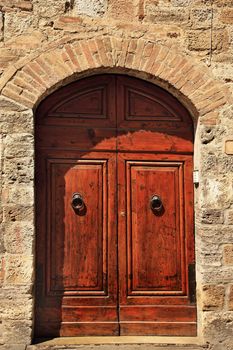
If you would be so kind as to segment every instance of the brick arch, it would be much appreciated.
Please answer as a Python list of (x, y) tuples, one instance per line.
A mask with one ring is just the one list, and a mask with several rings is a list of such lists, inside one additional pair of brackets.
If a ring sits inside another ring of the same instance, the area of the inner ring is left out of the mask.
[(137, 76), (137, 73), (144, 74), (143, 78), (150, 81), (157, 78), (156, 83), (164, 87), (170, 86), (175, 95), (177, 91), (189, 103), (192, 114), (202, 116), (217, 109), (227, 102), (226, 88), (211, 76), (207, 67), (190, 57), (183, 55), (172, 48), (164, 46), (142, 39), (122, 39), (110, 36), (105, 36), (86, 40), (82, 40), (65, 44), (61, 48), (58, 43), (57, 48), (49, 49), (38, 56), (28, 61), (24, 65), (19, 63), (20, 68), (11, 70), (4, 75), (0, 85), (3, 95), (29, 108), (33, 108), (46, 96), (58, 87), (74, 80), (82, 76), (93, 74), (102, 70), (114, 71), (114, 69), (119, 69)]

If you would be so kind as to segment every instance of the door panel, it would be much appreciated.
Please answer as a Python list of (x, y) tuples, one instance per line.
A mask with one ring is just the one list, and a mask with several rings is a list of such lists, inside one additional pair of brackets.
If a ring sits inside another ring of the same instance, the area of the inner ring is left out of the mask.
[[(89, 160), (65, 161), (61, 159), (56, 160), (50, 159), (47, 164), (48, 168), (48, 179), (49, 187), (48, 196), (53, 204), (51, 215), (51, 231), (48, 236), (50, 242), (50, 250), (55, 253), (52, 255), (50, 281), (50, 294), (54, 291), (77, 291), (78, 294), (90, 295), (97, 296), (95, 294), (106, 295), (107, 289), (106, 281), (107, 269), (106, 263), (107, 259), (107, 241), (106, 222), (107, 216), (103, 217), (102, 213), (107, 211), (107, 192), (106, 161)], [(77, 192), (82, 195), (84, 203), (84, 209), (75, 211), (71, 204), (72, 195)], [(80, 250), (83, 254), (78, 254)]]
[(160, 322), (147, 322), (143, 323), (139, 322), (130, 323), (126, 322), (122, 322), (120, 327), (121, 331), (121, 335), (125, 336), (126, 335), (136, 335), (141, 336), (139, 335), (150, 336), (154, 335), (167, 336), (196, 336), (196, 322), (191, 323), (191, 322), (182, 323), (176, 322), (164, 322), (158, 321)]
[(176, 132), (182, 131), (184, 139), (193, 138), (193, 128), (190, 116), (186, 109), (178, 102), (176, 98), (161, 88), (141, 80), (125, 76), (118, 76), (116, 84), (117, 94), (117, 125), (118, 129), (141, 129), (146, 130), (151, 129), (162, 130), (169, 133), (173, 130)]
[[(121, 334), (154, 334), (163, 335), (165, 331), (163, 322), (171, 322), (169, 334), (178, 335), (182, 332), (187, 335), (195, 335), (196, 329), (196, 307), (190, 303), (190, 295), (188, 279), (188, 265), (193, 263), (194, 256), (188, 253), (188, 241), (193, 241), (193, 228), (191, 219), (187, 225), (185, 216), (192, 206), (192, 190), (191, 183), (185, 178), (191, 176), (192, 166), (192, 157), (177, 155), (159, 155), (140, 153), (120, 153), (118, 157), (118, 212), (119, 269), (120, 305), (120, 326)], [(150, 206), (150, 201), (153, 195), (160, 195), (163, 205), (161, 211), (154, 213)], [(142, 328), (138, 327), (134, 322), (142, 324)]]
[(116, 127), (116, 117), (115, 100), (116, 96), (115, 87), (115, 76), (107, 75), (86, 78), (63, 87), (50, 96), (41, 103), (37, 110), (37, 125), (75, 126), (86, 127), (95, 125), (95, 127), (110, 128)]
[(171, 323), (171, 322), (176, 314), (176, 322), (190, 322), (190, 320), (196, 320), (196, 314), (195, 316), (196, 311), (193, 306), (186, 306), (181, 307), (176, 305), (170, 306), (162, 305), (158, 306), (146, 305), (138, 305), (133, 307), (122, 306), (121, 309), (121, 314), (120, 314), (123, 325), (125, 321), (130, 322), (140, 322), (140, 323), (152, 321), (155, 322), (164, 322)]
[[(182, 184), (182, 163), (177, 163), (173, 164), (168, 162), (140, 162), (126, 161), (127, 173), (127, 208), (128, 218), (127, 239), (128, 245), (127, 249), (128, 265), (128, 295), (153, 295), (161, 291), (166, 291), (166, 294), (177, 292), (182, 293), (181, 252), (183, 249), (180, 235), (182, 231), (183, 207), (183, 194), (179, 182)], [(156, 194), (160, 196), (162, 201), (162, 209), (158, 213), (152, 210), (150, 204), (152, 197)]]
[(67, 150), (73, 149), (85, 151), (89, 151), (90, 149), (93, 151), (110, 151), (108, 150), (116, 151), (116, 129), (97, 128), (91, 127), (87, 128), (72, 126), (48, 126), (41, 125), (37, 127), (37, 147), (55, 149)]
[(186, 140), (178, 133), (174, 135), (162, 132), (162, 131), (149, 130), (121, 129), (117, 129), (117, 147), (119, 151), (125, 152), (129, 151), (136, 152), (134, 151), (143, 152), (147, 152), (174, 153), (186, 153), (192, 154), (193, 150), (193, 143), (191, 139)]
[[(37, 197), (43, 211), (39, 217), (37, 228), (41, 239), (37, 243), (38, 250), (39, 272), (37, 276), (37, 332), (42, 336), (101, 334), (101, 328), (96, 326), (101, 322), (105, 323), (104, 334), (116, 334), (118, 330), (118, 321), (116, 300), (117, 296), (116, 241), (116, 210), (115, 205), (116, 157), (115, 153), (91, 153), (87, 154), (72, 152), (63, 159), (61, 152), (52, 152), (44, 151), (38, 160), (41, 166), (38, 170), (37, 179), (38, 192)], [(74, 210), (71, 204), (72, 195), (77, 192), (82, 195), (85, 207), (81, 210)], [(42, 203), (47, 203), (46, 209)], [(46, 322), (47, 328), (43, 326)]]

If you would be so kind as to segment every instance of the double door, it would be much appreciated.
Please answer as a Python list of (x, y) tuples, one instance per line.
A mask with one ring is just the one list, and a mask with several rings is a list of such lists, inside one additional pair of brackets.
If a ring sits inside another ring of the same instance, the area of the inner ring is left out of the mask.
[(193, 274), (194, 260), (192, 164), (193, 138), (192, 124), (188, 113), (178, 101), (162, 89), (134, 78), (114, 75), (103, 75), (85, 79), (62, 88), (42, 102), (37, 111), (36, 122), (36, 155), (37, 245), (36, 308), (36, 337), (95, 335), (196, 335), (196, 312)]

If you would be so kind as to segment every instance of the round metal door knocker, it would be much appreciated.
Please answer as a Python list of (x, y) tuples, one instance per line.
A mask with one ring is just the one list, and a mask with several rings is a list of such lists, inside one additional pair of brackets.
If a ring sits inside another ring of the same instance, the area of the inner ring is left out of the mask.
[(161, 199), (160, 196), (156, 195), (154, 195), (151, 197), (150, 204), (151, 210), (154, 212), (161, 212), (162, 208), (163, 208), (163, 204)]
[(71, 204), (74, 210), (76, 210), (80, 211), (84, 209), (84, 202), (82, 197), (81, 194), (77, 193), (73, 193), (72, 197)]

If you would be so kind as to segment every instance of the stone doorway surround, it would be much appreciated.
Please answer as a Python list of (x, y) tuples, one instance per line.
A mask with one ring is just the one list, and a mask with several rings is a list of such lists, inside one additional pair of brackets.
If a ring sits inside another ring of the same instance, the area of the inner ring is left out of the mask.
[(233, 243), (232, 226), (233, 222), (232, 177), (232, 145), (230, 137), (233, 127), (231, 103), (232, 97), (224, 85), (213, 78), (208, 68), (189, 56), (183, 55), (176, 49), (156, 44), (152, 41), (142, 39), (122, 38), (108, 35), (85, 40), (79, 40), (68, 36), (20, 60), (5, 71), (0, 80), (1, 139), (2, 193), (3, 229), (6, 251), (1, 257), (2, 272), (0, 277), (2, 281), (1, 301), (3, 336), (1, 341), (6, 349), (21, 349), (33, 341), (34, 269), (35, 243), (34, 216), (34, 113), (40, 101), (61, 86), (86, 76), (103, 73), (117, 73), (131, 75), (151, 82), (164, 88), (179, 99), (189, 111), (193, 119), (195, 127), (195, 169), (199, 170), (199, 183), (195, 189), (195, 219), (196, 265), (198, 320), (198, 339), (204, 344), (210, 344), (210, 349), (230, 349), (233, 341), (232, 329), (233, 325)]

